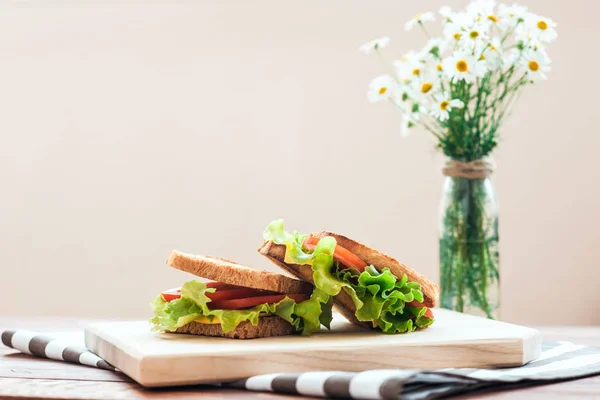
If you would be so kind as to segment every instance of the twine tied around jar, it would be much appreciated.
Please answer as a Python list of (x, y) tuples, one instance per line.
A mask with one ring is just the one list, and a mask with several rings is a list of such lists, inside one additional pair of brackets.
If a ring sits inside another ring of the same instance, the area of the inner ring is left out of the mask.
[(456, 160), (448, 160), (443, 169), (443, 175), (451, 177), (461, 177), (469, 179), (484, 179), (490, 176), (494, 170), (494, 165), (489, 159), (481, 159), (468, 162), (463, 162)]

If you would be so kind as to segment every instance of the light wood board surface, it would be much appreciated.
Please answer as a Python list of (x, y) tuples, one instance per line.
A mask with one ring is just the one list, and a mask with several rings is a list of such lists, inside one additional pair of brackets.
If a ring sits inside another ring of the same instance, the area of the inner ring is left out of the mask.
[(86, 346), (144, 386), (151, 387), (207, 383), (239, 379), (258, 374), (331, 370), (359, 371), (373, 369), (405, 368), (493, 367), (522, 365), (537, 357), (541, 349), (540, 333), (533, 329), (439, 309), (434, 312), (437, 320), (431, 328), (404, 335), (389, 335), (357, 328), (336, 314), (331, 331), (320, 332), (310, 337), (291, 336), (246, 340), (154, 333), (150, 332), (148, 323), (144, 321), (114, 322), (92, 324), (86, 328)]
[[(167, 398), (180, 399), (220, 399), (224, 397), (261, 400), (278, 399), (284, 400), (309, 398), (281, 394), (245, 391), (206, 386), (192, 386), (161, 389), (145, 389), (121, 374), (100, 369), (57, 361), (42, 359), (19, 353), (15, 350), (0, 345), (0, 399), (101, 399), (119, 400)], [(495, 393), (474, 394), (457, 397), (461, 399), (476, 400), (490, 399), (507, 400), (540, 400), (573, 398), (600, 399), (600, 376), (588, 378), (514, 390), (507, 390)], [(83, 327), (92, 321), (72, 318), (56, 317), (30, 317), (20, 318), (0, 317), (0, 329), (25, 329), (48, 332), (54, 335), (55, 331), (82, 331)], [(600, 327), (540, 327), (543, 339), (549, 341), (572, 341), (579, 344), (600, 347)]]

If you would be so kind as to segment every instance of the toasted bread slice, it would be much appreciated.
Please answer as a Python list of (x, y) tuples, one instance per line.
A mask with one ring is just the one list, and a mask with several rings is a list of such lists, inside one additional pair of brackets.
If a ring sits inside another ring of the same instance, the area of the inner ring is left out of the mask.
[[(323, 231), (311, 235), (320, 238), (328, 236), (334, 237), (339, 245), (350, 251), (369, 265), (374, 265), (379, 271), (388, 268), (395, 275), (400, 277), (406, 273), (409, 281), (420, 283), (424, 297), (424, 303), (427, 307), (431, 307), (435, 306), (439, 297), (439, 287), (406, 265), (402, 264), (395, 259), (365, 245), (341, 235), (329, 232)], [(285, 246), (276, 244), (272, 242), (266, 242), (257, 250), (262, 254), (279, 266), (291, 273), (295, 276), (308, 282), (314, 283), (310, 266), (306, 265), (289, 264), (285, 263), (285, 254), (286, 250)], [(341, 314), (354, 324), (372, 328), (370, 323), (362, 322), (358, 321), (355, 316), (355, 307), (351, 297), (343, 291), (334, 297), (334, 304)]]
[(256, 326), (252, 325), (250, 321), (245, 321), (239, 324), (236, 329), (228, 333), (224, 333), (220, 324), (204, 324), (196, 322), (192, 322), (177, 329), (174, 333), (181, 333), (206, 336), (222, 337), (236, 339), (250, 339), (266, 337), (290, 335), (296, 333), (292, 325), (278, 316), (267, 316), (260, 317)]
[(171, 252), (167, 262), (168, 265), (175, 268), (195, 275), (204, 278), (229, 284), (251, 288), (271, 291), (284, 294), (311, 294), (313, 290), (313, 286), (309, 283), (293, 278), (278, 274), (260, 270), (256, 270), (230, 261), (215, 257), (185, 254), (175, 250)]
[(428, 307), (434, 307), (439, 299), (439, 287), (424, 276), (416, 272), (415, 270), (393, 258), (363, 244), (338, 234), (324, 231), (313, 234), (313, 236), (320, 238), (331, 236), (335, 238), (337, 243), (357, 256), (368, 265), (373, 265), (380, 271), (388, 267), (392, 273), (398, 277), (400, 277), (406, 274), (409, 282), (415, 282), (420, 284), (424, 297), (424, 304)]
[[(286, 249), (285, 245), (279, 245), (272, 242), (266, 242), (257, 250), (274, 263), (295, 276), (308, 282), (314, 283), (313, 279), (311, 265), (288, 264), (284, 262)], [(368, 328), (373, 328), (372, 324), (359, 321), (355, 316), (355, 307), (351, 297), (346, 292), (342, 291), (333, 298), (334, 305), (339, 312), (347, 319), (354, 324)]]

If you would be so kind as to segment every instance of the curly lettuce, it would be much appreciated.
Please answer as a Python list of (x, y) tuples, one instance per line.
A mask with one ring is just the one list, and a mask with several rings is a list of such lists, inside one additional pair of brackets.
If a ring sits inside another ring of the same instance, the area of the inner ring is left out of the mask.
[(174, 331), (178, 328), (196, 320), (208, 318), (210, 322), (215, 320), (220, 322), (222, 328), (225, 333), (232, 331), (242, 322), (247, 321), (256, 326), (261, 315), (270, 314), (276, 315), (290, 323), (298, 331), (305, 335), (310, 335), (319, 329), (321, 323), (329, 329), (332, 317), (331, 311), (332, 299), (322, 291), (316, 289), (308, 300), (298, 303), (287, 297), (277, 303), (259, 305), (251, 308), (239, 310), (229, 310), (209, 309), (207, 304), (211, 301), (206, 294), (214, 292), (215, 288), (207, 288), (205, 283), (196, 280), (192, 280), (184, 284), (181, 289), (181, 298), (168, 302), (163, 299), (161, 295), (157, 296), (151, 303), (155, 316), (150, 320), (153, 331)]
[(308, 264), (312, 266), (315, 287), (330, 296), (335, 296), (343, 290), (352, 298), (356, 309), (355, 316), (359, 321), (371, 322), (385, 333), (404, 333), (411, 332), (419, 328), (425, 328), (432, 324), (434, 320), (425, 316), (428, 307), (411, 307), (406, 304), (414, 301), (423, 302), (423, 295), (420, 285), (416, 282), (409, 282), (405, 274), (399, 279), (387, 268), (380, 272), (373, 266), (367, 266), (362, 273), (354, 269), (339, 269), (334, 260), (333, 255), (337, 244), (335, 238), (327, 237), (321, 238), (312, 254), (303, 247), (303, 242), (308, 236), (296, 232), (292, 234), (285, 231), (283, 220), (279, 219), (272, 222), (266, 228), (263, 235), (265, 240), (286, 246), (285, 262), (300, 264)]

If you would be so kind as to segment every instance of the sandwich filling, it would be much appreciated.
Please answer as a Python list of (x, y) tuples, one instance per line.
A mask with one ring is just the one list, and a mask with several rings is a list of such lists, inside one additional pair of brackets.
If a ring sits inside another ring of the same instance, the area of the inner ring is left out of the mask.
[(433, 312), (423, 304), (423, 293), (418, 282), (409, 282), (407, 276), (397, 277), (387, 267), (380, 271), (374, 265), (368, 265), (353, 253), (337, 244), (335, 238), (328, 236), (320, 239), (296, 232), (292, 234), (285, 231), (283, 220), (274, 220), (265, 230), (263, 239), (286, 246), (285, 263), (291, 264), (308, 265), (312, 266), (314, 285), (328, 296), (335, 296), (343, 290), (351, 297), (356, 308), (355, 315), (359, 321), (369, 322), (386, 333), (409, 333), (419, 328), (426, 328), (434, 322)]
[(185, 283), (182, 287), (165, 291), (155, 298), (151, 304), (155, 315), (150, 321), (155, 331), (168, 331), (172, 332), (183, 326), (193, 322), (208, 324), (220, 324), (224, 334), (233, 331), (241, 322), (248, 321), (257, 326), (260, 317), (275, 315), (290, 323), (296, 330), (304, 335), (310, 335), (319, 329), (321, 324), (329, 328), (332, 317), (331, 312), (332, 301), (329, 295), (317, 289), (310, 296), (305, 294), (285, 294), (227, 284), (220, 282), (204, 282), (193, 280)]

